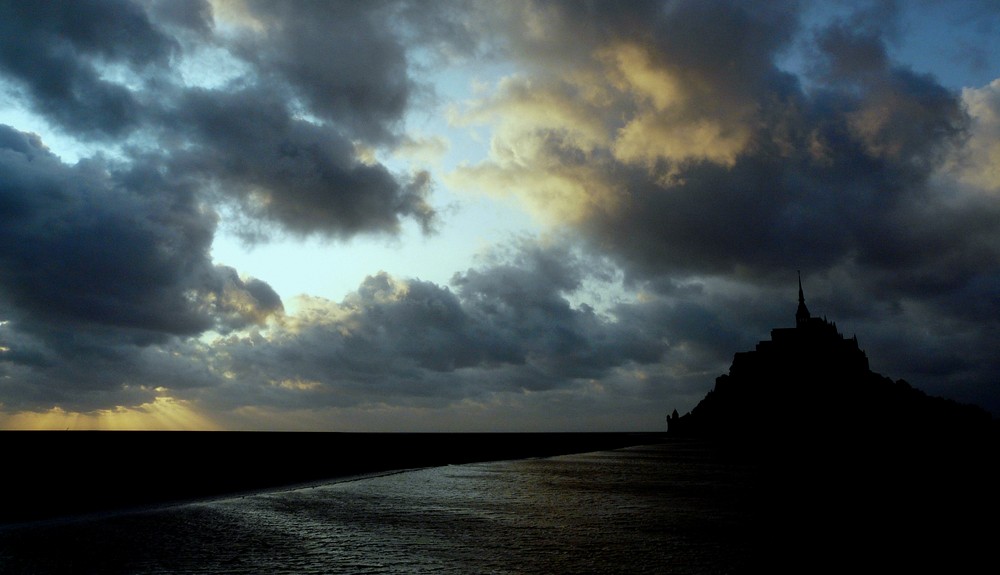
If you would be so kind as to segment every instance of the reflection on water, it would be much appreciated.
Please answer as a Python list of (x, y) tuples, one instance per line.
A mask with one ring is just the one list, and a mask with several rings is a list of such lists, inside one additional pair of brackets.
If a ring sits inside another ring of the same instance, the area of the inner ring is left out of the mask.
[(750, 549), (745, 535), (750, 523), (747, 470), (720, 462), (692, 446), (665, 444), (624, 450), (528, 460), (485, 463), (422, 469), (301, 489), (97, 518), (0, 529), (0, 572), (203, 573), (718, 573), (738, 571), (746, 562)]

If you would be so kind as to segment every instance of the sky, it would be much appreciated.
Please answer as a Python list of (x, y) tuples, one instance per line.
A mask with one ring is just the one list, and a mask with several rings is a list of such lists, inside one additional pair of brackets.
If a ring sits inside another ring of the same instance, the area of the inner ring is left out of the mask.
[(1000, 30), (1000, 5), (991, 0), (941, 1), (457, 1), (284, 2), (244, 0), (105, 0), (41, 3), (0, 0), (0, 327), (0, 428), (381, 431), (623, 431), (664, 429), (668, 411), (689, 411), (727, 370), (733, 356), (795, 321), (799, 270), (812, 314), (827, 317), (867, 352), (873, 370), (935, 395), (976, 404), (1000, 416)]

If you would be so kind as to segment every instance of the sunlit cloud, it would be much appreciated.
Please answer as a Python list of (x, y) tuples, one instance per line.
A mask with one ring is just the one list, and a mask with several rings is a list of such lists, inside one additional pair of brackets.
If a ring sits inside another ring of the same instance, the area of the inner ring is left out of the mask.
[(426, 137), (407, 137), (392, 151), (395, 155), (407, 160), (418, 162), (425, 165), (438, 166), (451, 146), (444, 137), (431, 135)]
[(209, 0), (213, 14), (218, 24), (224, 27), (243, 27), (251, 30), (259, 34), (267, 29), (267, 22), (263, 19), (259, 17), (250, 9), (245, 0)]
[(988, 85), (980, 88), (965, 88), (962, 93), (963, 101), (971, 118), (969, 137), (964, 147), (956, 153), (951, 167), (960, 181), (975, 188), (992, 193), (1000, 192), (1000, 79), (996, 79)]
[(600, 51), (599, 57), (610, 65), (607, 78), (622, 92), (622, 97), (633, 100), (638, 110), (617, 132), (612, 150), (616, 158), (627, 163), (644, 163), (653, 168), (660, 159), (676, 162), (690, 159), (706, 159), (731, 166), (736, 156), (747, 143), (750, 133), (742, 124), (752, 118), (733, 117), (731, 113), (713, 117), (698, 112), (691, 102), (701, 100), (712, 95), (698, 93), (705, 86), (693, 86), (672, 74), (668, 67), (653, 62), (646, 48), (633, 44), (621, 44)]

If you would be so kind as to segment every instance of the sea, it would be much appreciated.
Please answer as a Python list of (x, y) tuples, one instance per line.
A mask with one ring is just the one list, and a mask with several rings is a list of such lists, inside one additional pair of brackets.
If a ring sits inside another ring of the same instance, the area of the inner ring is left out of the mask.
[(682, 442), (667, 442), (620, 449), (546, 457), (437, 466), (376, 473), (219, 498), (0, 526), (0, 573), (211, 574), (453, 573), (458, 574), (639, 573), (714, 574), (748, 572), (757, 566), (760, 517), (753, 465), (721, 459), (702, 445)]

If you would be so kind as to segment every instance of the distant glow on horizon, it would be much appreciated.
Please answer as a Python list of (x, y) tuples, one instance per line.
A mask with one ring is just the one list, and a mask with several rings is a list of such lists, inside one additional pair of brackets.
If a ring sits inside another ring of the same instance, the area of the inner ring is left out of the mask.
[(68, 411), (56, 407), (44, 412), (21, 411), (7, 415), (0, 412), (0, 428), (11, 430), (65, 430), (126, 431), (221, 430), (222, 428), (208, 417), (196, 411), (188, 401), (179, 400), (166, 396), (159, 396), (152, 401), (132, 408), (120, 406), (112, 409), (83, 412)]

